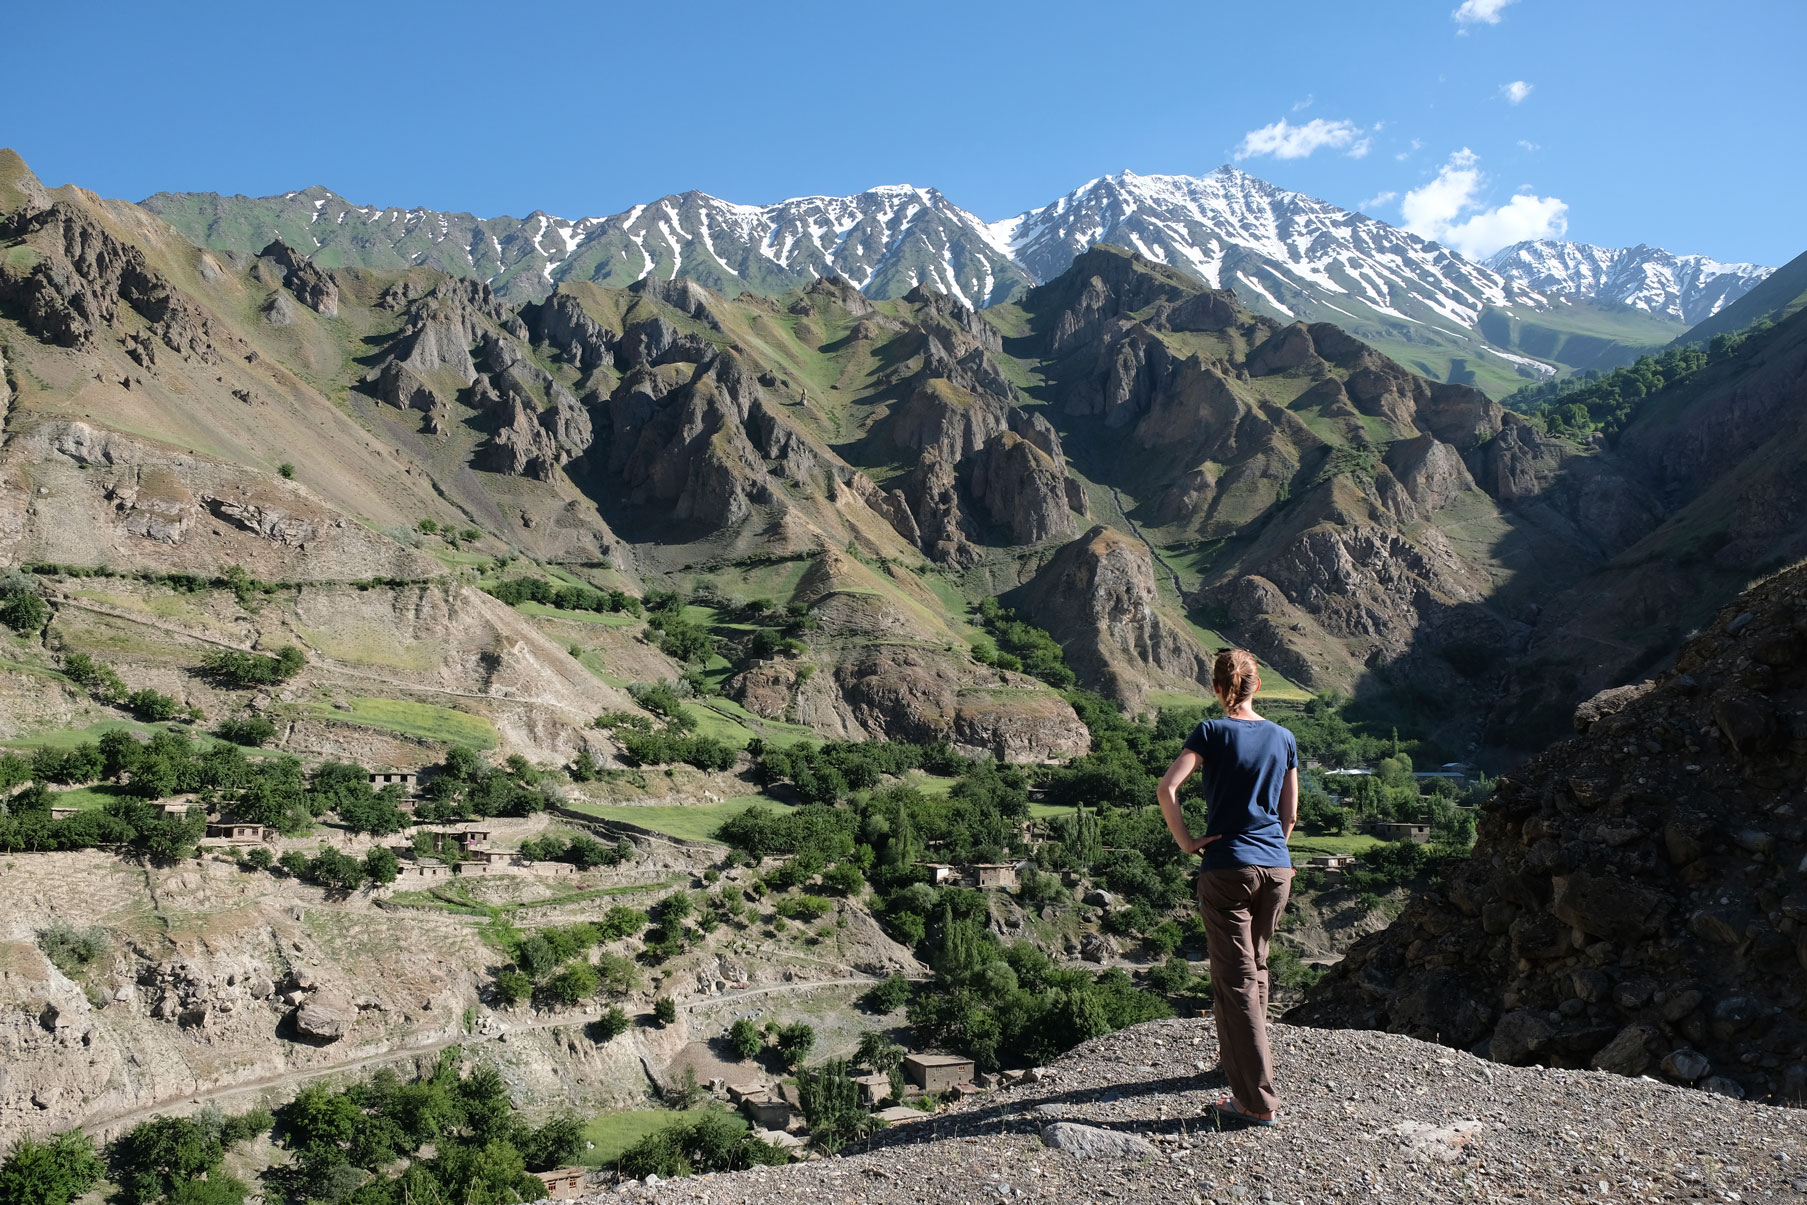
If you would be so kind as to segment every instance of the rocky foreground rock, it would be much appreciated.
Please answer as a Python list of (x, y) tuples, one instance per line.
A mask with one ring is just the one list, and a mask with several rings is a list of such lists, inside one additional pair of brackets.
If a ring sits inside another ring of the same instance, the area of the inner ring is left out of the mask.
[(1742, 1200), (1807, 1201), (1807, 1114), (1597, 1072), (1502, 1067), (1463, 1053), (1395, 1035), (1274, 1027), (1277, 1079), (1286, 1103), (1280, 1125), (1268, 1130), (1219, 1130), (1205, 1110), (1225, 1090), (1212, 1023), (1195, 1019), (1147, 1023), (1088, 1043), (1067, 1054), (1037, 1080), (963, 1102), (948, 1112), (881, 1131), (868, 1147), (823, 1161), (648, 1185), (632, 1183), (605, 1190), (612, 1199), (717, 1205), (729, 1203), (1011, 1201), (1021, 1198), (1077, 1202)]
[(1807, 1094), (1807, 741), (1807, 568), (1797, 566), (1741, 595), (1683, 649), (1673, 670), (1652, 683), (1606, 691), (1576, 711), (1580, 733), (1505, 778), (1485, 811), (1475, 852), (1385, 931), (1361, 942), (1290, 1018), (1310, 1023), (1386, 1029), (1487, 1051), (1498, 1062), (1548, 1064), (1655, 1075), (1725, 1093), (1799, 1104)]

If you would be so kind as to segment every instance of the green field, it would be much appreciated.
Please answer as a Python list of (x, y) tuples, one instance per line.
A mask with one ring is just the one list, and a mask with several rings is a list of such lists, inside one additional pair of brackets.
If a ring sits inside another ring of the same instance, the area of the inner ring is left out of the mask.
[(78, 788), (54, 793), (49, 800), (52, 808), (75, 808), (79, 810), (102, 810), (109, 803), (117, 799), (130, 797), (123, 787), (103, 784), (96, 786)]
[(583, 1138), (595, 1146), (579, 1155), (579, 1163), (591, 1166), (605, 1166), (611, 1164), (640, 1140), (685, 1118), (685, 1112), (663, 1109), (642, 1109), (603, 1114), (590, 1121), (585, 1128)]
[(573, 802), (568, 806), (574, 811), (606, 821), (622, 822), (683, 839), (696, 840), (714, 840), (716, 830), (727, 820), (739, 815), (749, 807), (760, 806), (786, 811), (791, 806), (762, 795), (743, 795), (711, 803), (625, 806)]
[(148, 724), (126, 720), (107, 720), (80, 729), (53, 729), (1, 742), (0, 746), (18, 748), (48, 747), (58, 749), (69, 749), (97, 739), (107, 731), (123, 730), (145, 738), (167, 726), (162, 724)]
[(345, 700), (351, 710), (341, 710), (325, 703), (306, 704), (307, 714), (317, 719), (384, 729), (402, 734), (448, 743), (464, 744), (477, 749), (493, 749), (499, 742), (498, 733), (487, 719), (464, 712), (436, 705), (381, 698), (358, 697)]
[(532, 601), (524, 601), (515, 605), (515, 609), (526, 615), (614, 627), (630, 627), (642, 621), (625, 612), (600, 612), (567, 610)]
[(1379, 838), (1366, 834), (1351, 834), (1339, 836), (1308, 836), (1295, 833), (1288, 845), (1296, 860), (1319, 856), (1358, 855), (1383, 843)]

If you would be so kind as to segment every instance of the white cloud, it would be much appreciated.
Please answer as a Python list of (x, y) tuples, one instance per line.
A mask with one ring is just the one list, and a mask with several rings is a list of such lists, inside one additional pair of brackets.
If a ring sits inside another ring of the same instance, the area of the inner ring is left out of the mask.
[(1534, 153), (1541, 150), (1541, 145), (1526, 139), (1519, 139), (1517, 142), (1518, 147), (1527, 152)]
[(1396, 161), (1404, 161), (1424, 146), (1422, 140), (1414, 138), (1411, 141), (1408, 149), (1395, 154)]
[(1369, 151), (1371, 143), (1358, 126), (1347, 121), (1318, 118), (1296, 126), (1283, 118), (1271, 124), (1246, 133), (1235, 152), (1235, 158), (1240, 159), (1270, 155), (1279, 159), (1305, 158), (1320, 149), (1342, 150), (1351, 157), (1361, 158)]
[(1510, 103), (1514, 105), (1522, 103), (1531, 93), (1534, 86), (1522, 80), (1518, 80), (1501, 85), (1500, 94)]
[(1311, 107), (1315, 101), (1315, 94), (1309, 93), (1305, 98), (1294, 103), (1291, 111), (1296, 112), (1301, 112)]
[(1398, 195), (1397, 191), (1386, 190), (1359, 203), (1358, 209), (1364, 212), (1370, 212), (1394, 200)]
[(1496, 25), (1501, 22), (1503, 10), (1515, 0), (1463, 0), (1462, 4), (1451, 13), (1452, 19), (1465, 28), (1477, 24)]
[(1527, 191), (1519, 191), (1504, 205), (1485, 209), (1482, 193), (1487, 180), (1478, 167), (1478, 157), (1467, 147), (1451, 155), (1434, 180), (1405, 194), (1400, 205), (1406, 230), (1437, 241), (1471, 258), (1482, 258), (1511, 243), (1529, 239), (1561, 238), (1566, 232), (1568, 205), (1559, 199), (1540, 197)]

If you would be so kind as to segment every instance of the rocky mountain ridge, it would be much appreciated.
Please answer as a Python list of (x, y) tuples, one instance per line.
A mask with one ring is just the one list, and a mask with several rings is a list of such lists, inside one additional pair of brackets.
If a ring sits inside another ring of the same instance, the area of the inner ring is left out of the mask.
[[(877, 299), (897, 298), (921, 284), (977, 308), (1004, 302), (1063, 273), (1081, 252), (1102, 241), (1171, 265), (1215, 288), (1236, 288), (1246, 306), (1271, 317), (1335, 322), (1439, 379), (1474, 379), (1494, 388), (1592, 362), (1600, 353), (1591, 334), (1566, 352), (1562, 340), (1504, 334), (1482, 318), (1497, 310), (1531, 318), (1535, 329), (1590, 330), (1594, 324), (1566, 313), (1556, 297), (1634, 307), (1652, 317), (1637, 337), (1656, 346), (1755, 285), (1768, 270), (1637, 248), (1618, 253), (1586, 248), (1585, 262), (1614, 257), (1615, 270), (1551, 272), (1546, 262), (1581, 244), (1548, 244), (1484, 265), (1376, 219), (1285, 189), (1226, 165), (1199, 177), (1120, 173), (1093, 180), (1052, 203), (988, 224), (931, 189), (892, 185), (845, 197), (803, 197), (763, 206), (735, 204), (694, 191), (658, 199), (615, 215), (565, 219), (536, 211), (521, 219), (356, 205), (320, 186), (265, 199), (161, 192), (142, 202), (203, 246), (247, 252), (278, 236), (325, 265), (399, 269), (418, 265), (481, 279), (507, 300), (538, 300), (561, 283), (583, 281), (618, 287), (649, 276), (692, 279), (717, 292), (779, 294), (834, 273)], [(1631, 288), (1623, 278), (1636, 270), (1644, 284)], [(1526, 277), (1552, 282), (1545, 291)]]
[(1612, 301), (1654, 314), (1666, 315), (1691, 326), (1704, 321), (1749, 292), (1772, 274), (1774, 269), (1746, 263), (1723, 263), (1703, 255), (1678, 255), (1646, 245), (1614, 249), (1576, 242), (1533, 240), (1511, 244), (1486, 259), (1487, 267), (1546, 296)]
[(1801, 885), (1807, 837), (1800, 786), (1807, 741), (1807, 569), (1796, 567), (1750, 589), (1685, 646), (1673, 669), (1652, 682), (1605, 691), (1576, 710), (1576, 735), (1513, 772), (1486, 805), (1476, 850), (1382, 933), (1362, 940), (1290, 1017), (1308, 1024), (1382, 1028), (1485, 1051), (1495, 1060), (1650, 1074), (1736, 1096), (1797, 1104), (1807, 1092), (1807, 1034), (1797, 1004), (1807, 993), (1807, 889)]
[[(410, 551), (425, 513), (524, 555), (578, 565), (595, 585), (765, 592), (814, 616), (810, 650), (739, 667), (719, 684), (755, 716), (839, 737), (942, 736), (970, 749), (1035, 760), (1083, 748), (1086, 734), (1067, 704), (1028, 679), (973, 661), (974, 623), (946, 600), (1026, 591), (1020, 609), (1058, 631), (1087, 684), (1137, 706), (1153, 692), (1203, 693), (1201, 642), (1244, 642), (1302, 687), (1374, 693), (1408, 690), (1449, 747), (1528, 746), (1539, 734), (1526, 715), (1616, 679), (1636, 654), (1613, 625), (1627, 612), (1559, 594), (1562, 583), (1634, 581), (1618, 557), (1697, 536), (1690, 512), (1735, 487), (1765, 516), (1733, 560), (1785, 554), (1794, 508), (1763, 439), (1787, 439), (1793, 349), (1783, 332), (1714, 372), (1746, 402), (1727, 408), (1708, 393), (1628, 426), (1616, 450), (1551, 437), (1470, 387), (1429, 381), (1333, 324), (1276, 321), (1177, 268), (1102, 246), (1083, 253), (1062, 276), (982, 311), (926, 287), (878, 301), (836, 276), (776, 299), (650, 275), (622, 289), (567, 283), (539, 302), (508, 303), (482, 282), (433, 271), (326, 268), (277, 239), (244, 256), (198, 249), (146, 211), (61, 190), (12, 213), (1, 292), (21, 334), (6, 350), (18, 394), (8, 418), (10, 472), (49, 491), (14, 494), (0, 531), (15, 559), (47, 559), (77, 547), (87, 562), (168, 570), (240, 563), (276, 581), (442, 576), (445, 564)], [(1643, 559), (1696, 599), (1651, 622), (1676, 623), (1723, 594), (1682, 561)], [(1502, 670), (1513, 652), (1568, 646), (1560, 677)], [(130, 463), (103, 481), (80, 464)], [(751, 566), (796, 564), (782, 577)]]

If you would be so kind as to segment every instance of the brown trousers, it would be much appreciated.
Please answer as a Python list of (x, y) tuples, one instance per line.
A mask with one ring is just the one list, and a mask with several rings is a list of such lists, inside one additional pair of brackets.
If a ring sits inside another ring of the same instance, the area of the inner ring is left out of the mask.
[(1279, 918), (1288, 901), (1293, 873), (1289, 868), (1245, 867), (1233, 869), (1200, 871), (1196, 893), (1206, 931), (1221, 1062), (1237, 1106), (1259, 1113), (1275, 1111), (1279, 1103), (1272, 1080), (1272, 1063), (1266, 1028), (1269, 992), (1268, 953)]

